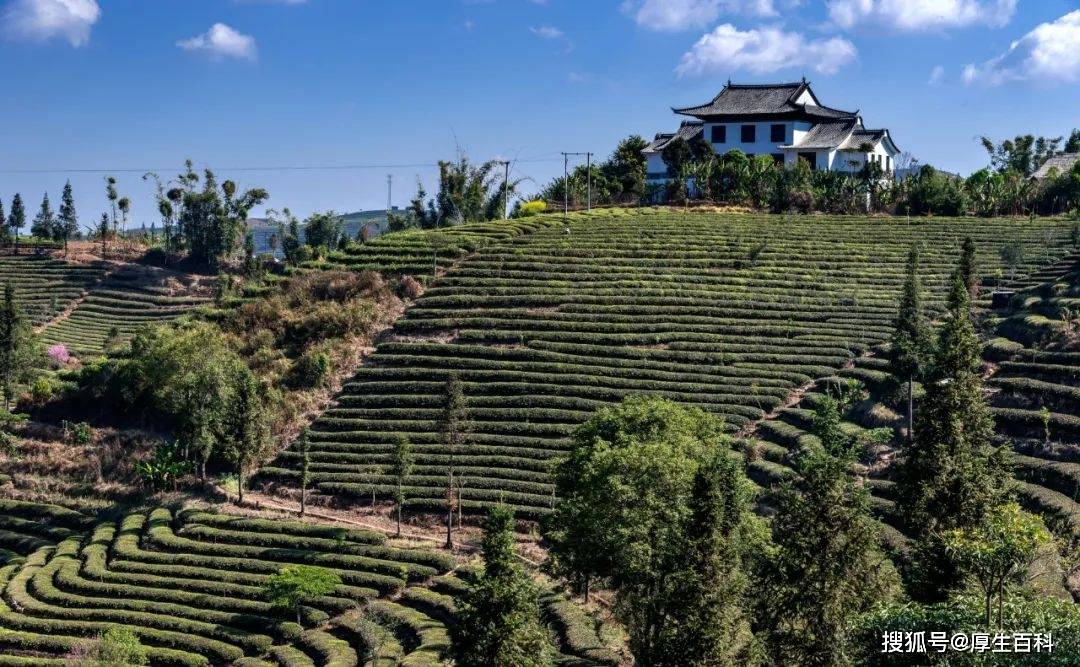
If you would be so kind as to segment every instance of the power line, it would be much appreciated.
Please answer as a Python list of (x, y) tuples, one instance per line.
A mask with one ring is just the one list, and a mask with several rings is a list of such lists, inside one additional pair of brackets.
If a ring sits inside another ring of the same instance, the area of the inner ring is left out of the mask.
[[(387, 169), (438, 168), (438, 162), (430, 163), (368, 164), (262, 166), (214, 167), (216, 171), (225, 172), (294, 171), (337, 171)], [(63, 173), (100, 173), (104, 174), (127, 173), (167, 172), (177, 168), (175, 166), (162, 168), (117, 168), (113, 169), (95, 168), (78, 168), (0, 169), (0, 174), (40, 174)], [(515, 160), (516, 163), (547, 163), (560, 161), (555, 157), (537, 157)]]

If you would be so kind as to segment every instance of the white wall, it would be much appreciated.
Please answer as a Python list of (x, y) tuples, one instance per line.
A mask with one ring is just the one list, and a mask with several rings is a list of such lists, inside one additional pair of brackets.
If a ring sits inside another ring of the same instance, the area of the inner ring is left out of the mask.
[[(714, 149), (719, 154), (723, 154), (735, 149), (754, 155), (770, 155), (776, 153), (782, 153), (779, 146), (792, 143), (796, 131), (804, 133), (810, 126), (806, 123), (795, 123), (788, 121), (781, 123), (775, 123), (784, 125), (785, 129), (784, 141), (778, 143), (770, 141), (772, 123), (767, 122), (747, 123), (740, 123), (706, 124), (704, 130), (704, 138)], [(752, 125), (756, 127), (755, 141), (751, 143), (742, 143), (741, 138), (741, 125)], [(712, 128), (717, 125), (724, 125), (726, 129), (726, 141), (722, 143), (712, 143)]]

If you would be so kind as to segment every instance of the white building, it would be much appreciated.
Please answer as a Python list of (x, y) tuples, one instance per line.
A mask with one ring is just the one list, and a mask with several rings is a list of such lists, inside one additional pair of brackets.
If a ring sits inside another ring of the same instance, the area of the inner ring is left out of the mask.
[(662, 158), (662, 149), (677, 137), (690, 141), (704, 140), (720, 155), (737, 149), (751, 156), (767, 155), (789, 167), (804, 159), (812, 169), (859, 172), (868, 161), (875, 162), (888, 174), (893, 174), (899, 151), (886, 129), (866, 129), (858, 113), (839, 110), (821, 104), (806, 80), (794, 83), (773, 84), (727, 84), (711, 102), (700, 106), (672, 109), (675, 113), (694, 118), (683, 122), (677, 132), (657, 134), (645, 150), (649, 182), (661, 182), (668, 179), (667, 167)]

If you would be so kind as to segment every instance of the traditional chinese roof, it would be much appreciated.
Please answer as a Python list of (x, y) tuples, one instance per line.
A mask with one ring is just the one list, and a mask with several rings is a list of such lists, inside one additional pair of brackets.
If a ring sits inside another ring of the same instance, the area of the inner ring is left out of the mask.
[[(715, 120), (762, 117), (767, 118), (804, 118), (818, 121), (855, 118), (858, 114), (821, 105), (807, 81), (792, 83), (770, 84), (733, 84), (729, 82), (711, 102), (698, 106), (672, 109), (676, 113), (705, 120)], [(796, 102), (804, 93), (809, 95), (812, 103)]]
[(643, 149), (643, 153), (659, 153), (663, 150), (665, 146), (678, 137), (680, 137), (689, 142), (701, 137), (703, 130), (703, 123), (700, 121), (683, 121), (679, 129), (673, 133), (659, 133), (655, 135), (654, 140)]
[(1059, 175), (1069, 172), (1080, 159), (1080, 153), (1065, 153), (1050, 158), (1033, 174), (1033, 178), (1041, 179), (1049, 176), (1050, 169), (1056, 169)]

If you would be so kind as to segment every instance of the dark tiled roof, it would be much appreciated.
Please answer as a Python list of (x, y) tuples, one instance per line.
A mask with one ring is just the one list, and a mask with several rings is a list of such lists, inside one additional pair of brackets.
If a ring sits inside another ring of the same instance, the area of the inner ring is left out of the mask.
[(1063, 174), (1071, 170), (1080, 158), (1080, 153), (1066, 153), (1052, 157), (1039, 168), (1033, 175), (1034, 178), (1044, 178), (1048, 176), (1051, 169), (1056, 169), (1059, 175)]
[(861, 129), (857, 119), (832, 122), (823, 122), (816, 125), (807, 132), (799, 142), (788, 146), (794, 148), (814, 148), (829, 149), (841, 146), (857, 129)]
[(767, 115), (803, 113), (816, 118), (852, 118), (857, 114), (814, 104), (798, 104), (794, 101), (808, 90), (813, 100), (818, 100), (806, 81), (802, 82), (775, 84), (733, 84), (729, 82), (711, 102), (700, 106), (673, 109), (678, 114), (700, 117), (735, 115)]
[(699, 137), (703, 134), (703, 123), (699, 121), (684, 121), (675, 133), (659, 133), (655, 135), (654, 140), (643, 149), (643, 153), (660, 153), (666, 145), (676, 138), (680, 137), (687, 141), (691, 141)]
[(875, 144), (886, 136), (887, 132), (882, 129), (870, 129), (860, 128), (855, 130), (839, 148), (850, 150), (857, 150), (863, 143)]

